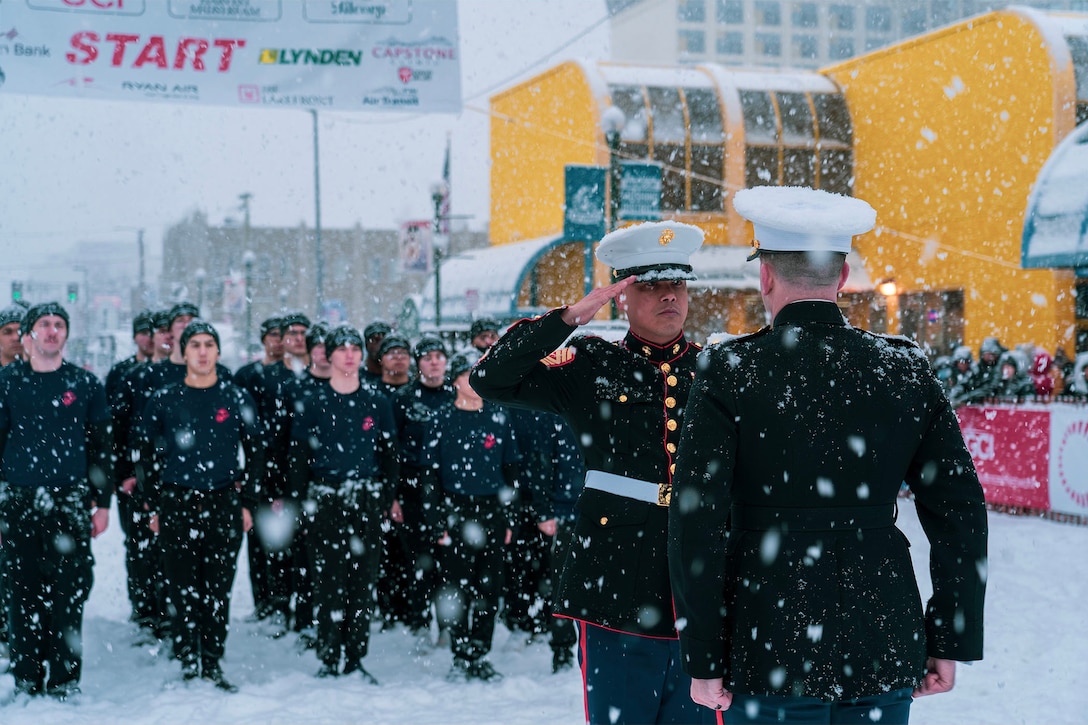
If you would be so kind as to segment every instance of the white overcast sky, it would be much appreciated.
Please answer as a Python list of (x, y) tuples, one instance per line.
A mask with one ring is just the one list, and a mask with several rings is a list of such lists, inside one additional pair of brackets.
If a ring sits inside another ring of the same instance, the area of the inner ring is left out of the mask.
[[(206, 212), (213, 223), (238, 214), (238, 194), (252, 192), (251, 219), (253, 226), (314, 225), (312, 116), (304, 110), (257, 110), (142, 103), (107, 102), (20, 96), (0, 92), (0, 273), (25, 264), (38, 265), (80, 240), (126, 240), (136, 235), (117, 228), (145, 228), (149, 251), (157, 249), (164, 230), (197, 208)], [(447, 134), (452, 138), (452, 214), (470, 216), (469, 227), (483, 229), (489, 215), (488, 96), (568, 58), (606, 58), (610, 46), (604, 0), (459, 0), (463, 112), (431, 115), (323, 113), (320, 118), (322, 227), (343, 228), (359, 222), (369, 228), (391, 228), (405, 220), (433, 216), (429, 187), (440, 179)]]

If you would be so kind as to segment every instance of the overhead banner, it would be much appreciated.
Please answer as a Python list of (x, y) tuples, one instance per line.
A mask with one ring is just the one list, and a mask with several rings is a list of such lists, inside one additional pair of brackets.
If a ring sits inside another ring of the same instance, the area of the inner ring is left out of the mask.
[(344, 111), (460, 112), (461, 102), (457, 3), (450, 0), (19, 0), (0, 0), (0, 93), (260, 108), (299, 108)]

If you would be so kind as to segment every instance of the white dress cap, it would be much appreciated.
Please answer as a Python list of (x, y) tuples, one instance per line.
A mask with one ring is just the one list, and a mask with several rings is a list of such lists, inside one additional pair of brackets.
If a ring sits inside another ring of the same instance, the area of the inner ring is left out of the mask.
[(633, 274), (637, 275), (638, 281), (649, 281), (655, 279), (696, 279), (690, 264), (690, 255), (703, 245), (704, 233), (699, 227), (674, 221), (661, 221), (637, 224), (611, 232), (603, 238), (596, 251), (597, 260), (613, 268), (613, 279), (621, 279)]
[(755, 250), (749, 259), (757, 257), (760, 251), (777, 252), (832, 252), (849, 253), (853, 236), (869, 231), (875, 226), (876, 212), (867, 202), (856, 198), (805, 187), (760, 186), (739, 191), (734, 195), (733, 206), (739, 214), (753, 223), (755, 238), (753, 242)]

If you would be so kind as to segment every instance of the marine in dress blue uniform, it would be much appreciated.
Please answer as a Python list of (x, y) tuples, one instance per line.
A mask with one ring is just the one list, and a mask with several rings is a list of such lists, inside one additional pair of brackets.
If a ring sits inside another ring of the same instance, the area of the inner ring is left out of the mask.
[[(472, 384), (482, 396), (505, 404), (557, 413), (567, 421), (580, 443), (587, 470), (585, 486), (577, 502), (574, 535), (561, 572), (553, 605), (555, 613), (580, 622), (579, 654), (586, 690), (587, 719), (592, 723), (690, 723), (713, 719), (710, 713), (694, 706), (687, 694), (688, 680), (681, 672), (666, 558), (668, 507), (674, 462), (688, 391), (694, 377), (699, 346), (688, 341), (681, 330), (687, 315), (687, 280), (694, 279), (688, 258), (702, 244), (703, 234), (697, 227), (670, 221), (637, 225), (608, 234), (597, 248), (598, 259), (613, 268), (613, 284), (594, 290), (579, 302), (515, 324), (473, 370)], [(565, 348), (564, 341), (614, 299), (625, 310), (632, 329), (621, 342), (612, 342), (593, 336), (577, 337)]]
[[(955, 416), (923, 352), (911, 341), (850, 328), (834, 301), (850, 270), (844, 261), (853, 235), (872, 229), (876, 213), (863, 201), (810, 189), (761, 187), (736, 194), (735, 209), (754, 222), (763, 301), (774, 322), (759, 332), (710, 347), (704, 355), (689, 399), (671, 501), (669, 555), (685, 670), (693, 677), (692, 698), (704, 706), (724, 710), (724, 722), (868, 723), (878, 711), (882, 723), (906, 723), (912, 697), (951, 690), (956, 662), (982, 658), (987, 523), (983, 495)], [(909, 483), (929, 543), (933, 595), (923, 609), (905, 537), (894, 525), (901, 482)]]

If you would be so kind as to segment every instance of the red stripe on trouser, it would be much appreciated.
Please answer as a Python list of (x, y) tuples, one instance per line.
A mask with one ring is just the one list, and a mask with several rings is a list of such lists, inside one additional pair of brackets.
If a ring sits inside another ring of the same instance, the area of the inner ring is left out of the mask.
[(590, 723), (588, 701), (587, 672), (587, 654), (586, 643), (587, 625), (585, 621), (578, 620), (579, 630), (578, 646), (580, 651), (580, 667), (583, 685), (583, 699), (586, 723)]

